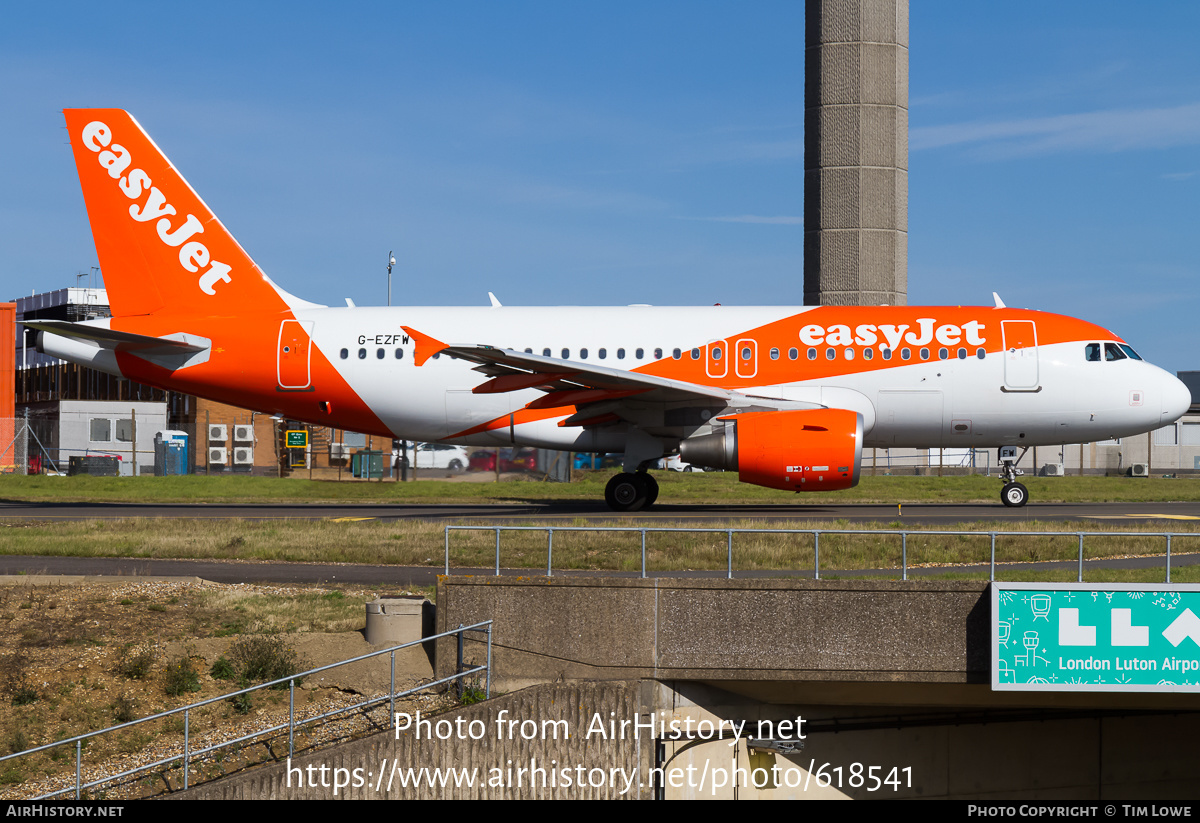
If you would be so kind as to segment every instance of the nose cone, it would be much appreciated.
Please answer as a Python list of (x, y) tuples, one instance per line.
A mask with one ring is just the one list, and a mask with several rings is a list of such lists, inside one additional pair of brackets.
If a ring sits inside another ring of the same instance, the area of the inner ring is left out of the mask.
[(1166, 425), (1180, 418), (1188, 411), (1192, 402), (1191, 391), (1182, 381), (1168, 374), (1164, 374), (1163, 384), (1161, 389), (1162, 407), (1162, 425)]

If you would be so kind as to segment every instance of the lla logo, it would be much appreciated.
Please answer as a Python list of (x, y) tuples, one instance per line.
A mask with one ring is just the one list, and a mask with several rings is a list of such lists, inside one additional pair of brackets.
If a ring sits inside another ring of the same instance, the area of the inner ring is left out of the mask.
[[(198, 286), (207, 295), (214, 295), (217, 282), (231, 282), (231, 266), (211, 259), (209, 250), (204, 243), (194, 238), (203, 233), (204, 227), (196, 216), (189, 214), (175, 226), (171, 219), (177, 212), (145, 171), (139, 168), (130, 169), (134, 162), (129, 150), (113, 141), (111, 128), (103, 122), (93, 121), (84, 127), (81, 134), (84, 146), (96, 154), (98, 161), (112, 179), (119, 181), (118, 186), (126, 196), (135, 203), (129, 207), (129, 216), (138, 223), (154, 222), (158, 237), (166, 246), (178, 249), (179, 264), (189, 273), (199, 273)], [(148, 192), (145, 201), (141, 203), (135, 202), (142, 198), (143, 192)]]

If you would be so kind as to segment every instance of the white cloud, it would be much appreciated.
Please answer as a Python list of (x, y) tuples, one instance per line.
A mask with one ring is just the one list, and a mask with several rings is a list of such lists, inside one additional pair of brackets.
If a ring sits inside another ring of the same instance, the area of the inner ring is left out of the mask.
[(742, 215), (740, 216), (698, 217), (682, 217), (677, 219), (717, 222), (783, 225), (803, 225), (803, 216), (774, 216)]
[(1024, 156), (1079, 150), (1106, 152), (1200, 144), (1200, 102), (1170, 108), (1109, 110), (1029, 119), (951, 124), (910, 129), (910, 149), (914, 151), (953, 147), (972, 147), (982, 156), (989, 158)]

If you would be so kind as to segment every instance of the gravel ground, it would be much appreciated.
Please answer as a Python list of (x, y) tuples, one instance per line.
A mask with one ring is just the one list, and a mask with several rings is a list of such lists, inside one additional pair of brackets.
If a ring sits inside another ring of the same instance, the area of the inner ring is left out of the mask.
[[(329, 590), (244, 585), (226, 586), (198, 580), (122, 580), (66, 584), (50, 578), (0, 579), (0, 681), (7, 699), (0, 703), (0, 754), (7, 754), (116, 724), (121, 709), (138, 719), (237, 690), (235, 683), (213, 679), (209, 669), (243, 634), (221, 635), (240, 618), (235, 595), (265, 594), (281, 598)], [(242, 714), (224, 700), (190, 712), (188, 748), (190, 752), (255, 733), (258, 737), (194, 762), (188, 774), (191, 786), (288, 753), (288, 691), (258, 691), (248, 712)], [(84, 748), (81, 775), (83, 783), (181, 754), (185, 746), (181, 714), (136, 725), (89, 742)], [(297, 719), (312, 717), (387, 694), (390, 681), (390, 659), (385, 655), (309, 677), (296, 691)], [(0, 763), (0, 799), (26, 799), (75, 785), (75, 745)], [(308, 631), (281, 636), (309, 667), (317, 667), (374, 652), (360, 631)], [(386, 705), (371, 711), (353, 710), (295, 735), (295, 751), (313, 750), (384, 728), (389, 714)], [(182, 787), (182, 769), (162, 766), (92, 790), (89, 796), (117, 799), (151, 796)], [(432, 679), (431, 659), (420, 646), (396, 654), (396, 683), (400, 690)], [(170, 698), (164, 690), (167, 662), (186, 658), (199, 673), (200, 691)], [(142, 679), (128, 679), (120, 671), (141, 650), (151, 650), (154, 663)], [(445, 695), (425, 693), (408, 698), (396, 708), (434, 710), (448, 703)], [(349, 610), (374, 597), (374, 593), (345, 591)], [(264, 730), (282, 725), (284, 730), (268, 733)], [(213, 608), (214, 599), (227, 605)]]

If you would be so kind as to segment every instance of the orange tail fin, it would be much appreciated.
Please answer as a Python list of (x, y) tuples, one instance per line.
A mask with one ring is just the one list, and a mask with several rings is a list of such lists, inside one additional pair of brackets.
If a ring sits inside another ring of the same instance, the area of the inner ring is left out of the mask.
[(124, 316), (197, 311), (206, 315), (226, 315), (284, 310), (299, 303), (271, 283), (130, 114), (118, 109), (69, 109), (64, 112), (101, 267), (113, 315)]

